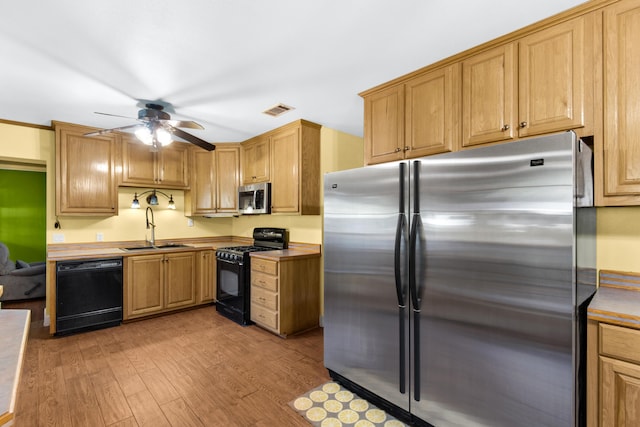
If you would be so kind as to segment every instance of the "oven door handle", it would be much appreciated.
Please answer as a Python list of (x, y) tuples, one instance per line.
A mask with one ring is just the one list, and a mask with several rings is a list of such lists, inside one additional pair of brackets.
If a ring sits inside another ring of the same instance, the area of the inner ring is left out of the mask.
[(220, 258), (216, 258), (218, 262), (222, 262), (227, 264), (234, 265), (242, 266), (244, 264), (243, 261), (233, 261)]

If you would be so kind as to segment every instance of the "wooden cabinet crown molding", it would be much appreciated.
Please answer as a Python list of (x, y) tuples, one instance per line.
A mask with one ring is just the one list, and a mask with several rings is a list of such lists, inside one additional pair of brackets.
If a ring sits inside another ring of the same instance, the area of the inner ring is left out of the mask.
[(567, 10), (529, 25), (520, 29), (486, 42), (411, 72), (366, 90), (359, 93), (359, 96), (365, 97), (389, 87), (404, 83), (408, 80), (426, 72), (454, 64), (462, 61), (472, 56), (505, 44), (512, 42), (541, 30), (546, 29), (577, 17), (588, 14), (590, 12), (603, 8), (608, 5), (616, 3), (622, 0), (591, 0)]

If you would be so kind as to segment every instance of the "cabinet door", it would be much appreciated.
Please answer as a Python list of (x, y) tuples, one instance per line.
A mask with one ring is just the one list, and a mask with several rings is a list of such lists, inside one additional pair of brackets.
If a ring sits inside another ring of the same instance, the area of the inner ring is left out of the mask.
[(196, 283), (195, 264), (195, 252), (180, 252), (165, 255), (165, 278), (166, 308), (176, 308), (195, 304), (195, 287)]
[(123, 137), (122, 159), (123, 163), (122, 178), (122, 183), (126, 185), (154, 186), (158, 183), (156, 153), (152, 152), (150, 146), (144, 144), (130, 136)]
[(600, 410), (601, 418), (601, 426), (606, 427), (631, 427), (640, 425), (640, 366), (638, 365), (604, 357), (600, 357), (601, 378), (601, 406)]
[(215, 252), (212, 250), (207, 250), (197, 253), (197, 272), (198, 276), (197, 287), (197, 303), (201, 304), (214, 301), (216, 296), (216, 263)]
[(405, 116), (406, 129), (405, 131), (406, 145), (408, 149), (406, 156), (411, 158), (452, 151), (458, 142), (460, 122), (459, 100), (461, 83), (459, 64), (454, 65), (433, 71), (408, 81), (405, 85), (405, 95), (406, 99)]
[[(604, 85), (606, 89), (604, 93), (604, 196), (629, 196), (627, 200), (622, 200), (615, 204), (638, 204), (640, 192), (640, 142), (637, 137), (640, 133), (640, 120), (638, 120), (638, 101), (640, 97), (640, 31), (640, 1), (635, 0), (616, 3), (604, 10), (604, 68), (605, 72)], [(634, 200), (630, 196), (635, 196)]]
[(404, 85), (397, 85), (376, 93), (366, 96), (364, 100), (364, 130), (365, 164), (373, 164), (404, 159), (405, 139), (404, 135), (405, 127), (405, 116)]
[(218, 145), (216, 152), (216, 181), (217, 203), (217, 212), (222, 213), (238, 213), (238, 188), (240, 180), (240, 152), (237, 146), (225, 148)]
[(176, 142), (160, 148), (158, 152), (151, 151), (151, 147), (142, 143), (133, 137), (125, 136), (123, 144), (123, 163), (122, 184), (130, 186), (149, 186), (159, 188), (188, 188), (188, 144)]
[(216, 184), (215, 161), (216, 151), (209, 152), (198, 148), (192, 150), (193, 152), (191, 173), (192, 175), (189, 197), (184, 198), (190, 200), (191, 215), (196, 215), (211, 214), (216, 212), (217, 201), (216, 192)]
[(581, 17), (535, 33), (522, 39), (519, 44), (519, 91), (518, 130), (519, 136), (528, 136), (581, 127), (585, 125), (585, 68), (592, 65), (585, 62), (585, 52), (587, 48), (587, 42), (585, 38), (585, 17)]
[(104, 135), (93, 137), (84, 137), (84, 133), (93, 130), (80, 127), (72, 126), (56, 125), (56, 214), (99, 215), (115, 215), (118, 211), (117, 182), (115, 164), (117, 146), (116, 135)]
[(515, 45), (511, 43), (475, 55), (463, 61), (463, 84), (462, 88), (463, 110), (463, 133), (462, 146), (467, 147), (497, 141), (509, 140), (515, 138), (516, 117), (515, 113), (516, 105), (516, 67), (514, 54)]
[(258, 137), (243, 143), (241, 151), (242, 156), (241, 160), (242, 170), (242, 181), (243, 185), (260, 182), (268, 182), (270, 178), (270, 149), (268, 137)]
[(160, 148), (158, 155), (159, 162), (158, 169), (159, 182), (162, 187), (171, 188), (183, 188), (188, 187), (189, 183), (188, 176), (188, 149), (189, 145), (185, 143), (174, 142), (167, 146)]
[(164, 310), (164, 259), (163, 255), (145, 255), (130, 257), (127, 259), (126, 292), (127, 299), (126, 306), (126, 318), (137, 317), (142, 315), (146, 315)]
[(299, 126), (298, 127), (275, 133), (271, 138), (272, 184), (272, 213), (292, 213), (299, 212), (299, 187), (300, 183), (299, 170), (300, 149), (299, 132)]

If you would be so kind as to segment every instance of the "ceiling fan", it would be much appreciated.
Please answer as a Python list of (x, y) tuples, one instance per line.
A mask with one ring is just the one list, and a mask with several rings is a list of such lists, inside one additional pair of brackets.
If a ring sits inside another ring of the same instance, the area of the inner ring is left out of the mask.
[[(172, 140), (173, 135), (204, 149), (210, 151), (215, 149), (214, 145), (180, 129), (181, 128), (200, 129), (204, 129), (200, 124), (190, 121), (171, 120), (171, 116), (167, 112), (163, 111), (165, 106), (155, 103), (147, 103), (144, 109), (139, 110), (137, 120), (141, 123), (91, 132), (84, 134), (86, 136), (95, 136), (117, 131), (134, 131), (136, 137), (146, 144), (151, 146), (153, 150), (157, 150), (162, 146), (170, 144)], [(118, 117), (130, 118), (128, 117), (105, 113), (95, 112), (99, 114)]]

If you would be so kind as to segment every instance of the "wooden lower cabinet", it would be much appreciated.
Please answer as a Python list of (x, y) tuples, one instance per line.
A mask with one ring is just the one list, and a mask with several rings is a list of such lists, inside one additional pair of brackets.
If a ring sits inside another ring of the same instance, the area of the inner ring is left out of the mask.
[(320, 257), (296, 257), (278, 261), (254, 256), (251, 260), (251, 320), (260, 326), (283, 337), (292, 334), (317, 327), (319, 325)]
[(205, 250), (200, 252), (197, 254), (196, 265), (197, 277), (196, 300), (198, 304), (211, 302), (215, 301), (216, 295), (216, 259), (214, 250)]
[(589, 328), (590, 351), (589, 360), (591, 364), (589, 372), (589, 400), (588, 405), (594, 405), (597, 409), (593, 408), (589, 409), (588, 426), (613, 427), (635, 427), (640, 426), (640, 330), (590, 321)]
[(125, 264), (125, 286), (124, 297), (125, 303), (124, 320), (132, 319), (196, 305), (196, 252), (176, 252), (168, 253), (134, 256), (128, 258)]

